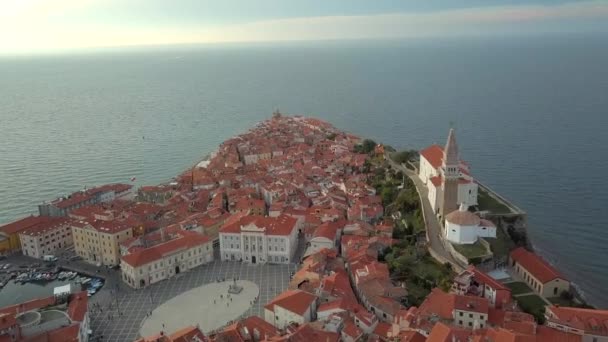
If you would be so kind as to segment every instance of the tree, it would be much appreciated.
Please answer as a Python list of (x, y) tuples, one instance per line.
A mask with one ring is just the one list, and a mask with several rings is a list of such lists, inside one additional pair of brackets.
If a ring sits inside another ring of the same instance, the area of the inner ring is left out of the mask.
[(377, 144), (376, 143), (376, 142), (370, 139), (365, 139), (362, 143), (362, 149), (363, 153), (369, 153), (373, 151)]
[(382, 199), (382, 202), (385, 207), (394, 201), (395, 193), (393, 186), (385, 186), (387, 187), (383, 187), (383, 188), (380, 195)]
[(400, 164), (411, 160), (418, 155), (418, 152), (414, 150), (405, 150), (403, 151), (396, 152), (391, 155), (391, 156), (394, 161)]

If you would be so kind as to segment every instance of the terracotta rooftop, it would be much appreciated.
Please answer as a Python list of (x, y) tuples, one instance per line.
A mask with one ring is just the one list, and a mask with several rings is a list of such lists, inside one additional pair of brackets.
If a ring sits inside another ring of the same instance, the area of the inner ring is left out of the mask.
[(24, 230), (20, 231), (20, 234), (35, 236), (40, 235), (52, 230), (65, 227), (71, 222), (71, 219), (64, 217), (41, 217), (41, 219), (36, 223), (30, 226)]
[(303, 315), (310, 306), (316, 301), (317, 297), (307, 292), (299, 290), (289, 290), (280, 294), (267, 304), (266, 304), (264, 308), (274, 312), (274, 306), (278, 306), (290, 311), (299, 315)]
[(568, 326), (577, 329), (582, 330), (594, 335), (608, 336), (608, 310), (601, 310), (556, 306), (554, 305), (547, 308), (546, 314), (549, 322), (553, 322), (559, 324)]
[(48, 217), (34, 216), (29, 216), (7, 224), (0, 226), (0, 231), (8, 235), (18, 233), (28, 228), (38, 224), (49, 218)]
[(428, 147), (419, 152), (422, 157), (423, 157), (436, 169), (440, 167), (442, 163), (443, 157), (443, 149), (441, 146), (437, 145), (432, 145)]
[(130, 254), (122, 256), (122, 261), (133, 267), (138, 267), (155, 261), (163, 258), (165, 255), (173, 253), (179, 250), (185, 250), (199, 246), (210, 242), (208, 237), (192, 231), (180, 231), (175, 238), (163, 243), (161, 243), (152, 247), (136, 251)]
[(534, 253), (527, 251), (524, 247), (519, 247), (511, 252), (510, 255), (511, 259), (517, 262), (529, 272), (543, 284), (555, 279), (558, 278), (566, 280), (566, 278), (558, 271), (543, 259)]
[(297, 221), (295, 218), (287, 215), (281, 215), (275, 218), (273, 217), (265, 217), (257, 215), (252, 215), (248, 216), (244, 215), (243, 216), (232, 218), (225, 223), (220, 230), (221, 233), (231, 233), (236, 234), (240, 233), (243, 227), (252, 224), (259, 228), (263, 228), (266, 235), (277, 235), (286, 236), (291, 234), (296, 227)]

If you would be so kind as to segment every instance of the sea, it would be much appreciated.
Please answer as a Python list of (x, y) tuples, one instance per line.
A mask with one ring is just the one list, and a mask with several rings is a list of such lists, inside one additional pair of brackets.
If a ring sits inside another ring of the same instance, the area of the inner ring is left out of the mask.
[(205, 157), (224, 140), (243, 132), (278, 109), (285, 114), (301, 114), (325, 119), (341, 129), (399, 148), (419, 149), (434, 143), (444, 144), (449, 127), (455, 128), (462, 158), (470, 164), (473, 175), (527, 212), (529, 236), (536, 250), (576, 283), (590, 303), (608, 309), (608, 178), (608, 37), (595, 34), (559, 34), (550, 35), (474, 37), (362, 41), (343, 41), (155, 47), (91, 51), (69, 54), (0, 57), (0, 224), (34, 213), (38, 204), (77, 190), (109, 182), (128, 182), (135, 176), (135, 185), (163, 183)]

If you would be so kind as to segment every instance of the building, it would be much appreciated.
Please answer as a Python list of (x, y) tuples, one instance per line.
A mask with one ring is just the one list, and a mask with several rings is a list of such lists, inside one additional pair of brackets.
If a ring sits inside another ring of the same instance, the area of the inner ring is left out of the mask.
[(161, 185), (157, 186), (143, 186), (138, 189), (137, 194), (137, 200), (140, 201), (161, 204), (159, 205), (163, 205), (173, 196), (175, 192), (172, 186), (166, 185)]
[(194, 326), (189, 326), (178, 330), (171, 334), (167, 334), (163, 331), (161, 331), (157, 334), (152, 336), (142, 337), (134, 342), (208, 342), (209, 340), (199, 328)]
[(477, 330), (487, 328), (489, 317), (489, 302), (486, 298), (452, 293), (447, 293), (438, 288), (434, 288), (431, 292), (425, 299), (418, 309), (414, 309), (413, 315), (415, 328), (426, 335), (438, 320), (448, 323), (460, 328)]
[(236, 260), (254, 263), (288, 263), (293, 262), (293, 258), (297, 247), (298, 233), (298, 229), (301, 224), (299, 220), (286, 215), (281, 215), (275, 218), (271, 217), (253, 216), (242, 216), (238, 217), (234, 220), (230, 220), (221, 228), (219, 233), (220, 239), (220, 246), (221, 260)]
[(479, 270), (474, 266), (471, 266), (456, 276), (450, 292), (460, 295), (466, 295), (482, 297), (488, 299), (490, 307), (497, 308), (502, 308), (512, 302), (511, 291), (510, 289), (485, 273)]
[(515, 273), (533, 289), (537, 293), (545, 298), (556, 297), (560, 296), (563, 291), (569, 292), (570, 288), (570, 282), (553, 267), (540, 257), (522, 247), (513, 250), (510, 254), (510, 265)]
[(172, 234), (163, 234), (163, 238), (156, 244), (152, 246), (147, 246), (143, 245), (131, 247), (128, 254), (122, 256), (121, 260), (122, 280), (130, 286), (134, 288), (138, 289), (168, 278), (196, 267), (213, 261), (213, 253), (212, 242), (208, 237), (193, 231), (179, 230)]
[[(478, 205), (478, 185), (471, 176), (469, 168), (467, 164), (459, 159), (458, 147), (456, 143), (454, 130), (450, 129), (446, 145), (442, 147), (438, 145), (432, 145), (421, 151), (420, 156), (419, 177), (428, 186), (428, 195), (429, 201), (435, 212), (442, 215), (442, 217), (457, 209), (459, 205), (464, 203), (468, 207)], [(447, 203), (448, 207), (444, 208), (442, 203)]]
[(0, 341), (23, 342), (39, 341), (56, 342), (87, 342), (89, 338), (88, 298), (86, 291), (78, 293), (46, 297), (5, 307), (0, 309)]
[(108, 184), (102, 186), (76, 192), (66, 197), (62, 197), (55, 200), (50, 203), (44, 203), (38, 206), (40, 216), (52, 216), (54, 217), (67, 216), (70, 211), (74, 209), (89, 205), (112, 201), (115, 199), (127, 199), (132, 197), (131, 189), (133, 185), (123, 184)]
[(17, 251), (21, 250), (21, 243), (19, 233), (29, 228), (39, 224), (45, 220), (45, 217), (37, 216), (29, 216), (7, 224), (0, 226), (0, 236), (2, 241), (0, 241), (0, 254), (17, 252)]
[(316, 318), (317, 300), (316, 296), (307, 292), (299, 290), (289, 290), (282, 293), (276, 297), (265, 306), (265, 320), (277, 328), (282, 329), (286, 327), (292, 323), (296, 323), (301, 325), (312, 321)]
[(39, 222), (20, 232), (19, 236), (21, 243), (22, 254), (41, 259), (45, 255), (54, 255), (58, 250), (65, 249), (73, 244), (72, 233), (70, 227), (71, 220), (69, 218), (57, 217), (44, 217)]
[(133, 237), (133, 227), (125, 223), (117, 221), (106, 221), (97, 220), (93, 221), (75, 221), (71, 223), (71, 228), (75, 251), (76, 255), (80, 256), (86, 261), (93, 264), (100, 265), (116, 266), (120, 264), (120, 251), (119, 244), (124, 241)]
[(307, 249), (305, 254), (306, 256), (314, 254), (324, 249), (336, 249), (338, 240), (339, 240), (341, 229), (345, 224), (345, 222), (338, 221), (336, 222), (326, 222), (317, 227), (312, 236), (309, 247)]
[(478, 238), (496, 238), (496, 227), (493, 222), (483, 219), (468, 210), (465, 204), (461, 204), (460, 209), (450, 213), (445, 217), (444, 232), (446, 239), (451, 242), (458, 244), (472, 244), (477, 242)]
[(257, 316), (251, 316), (236, 322), (226, 327), (215, 335), (211, 336), (213, 341), (250, 341), (254, 342), (263, 341), (269, 341), (273, 338), (280, 335), (280, 331), (276, 327)]
[(565, 307), (552, 305), (546, 308), (545, 314), (547, 326), (560, 331), (582, 336), (582, 341), (587, 342), (604, 342), (608, 341), (608, 310), (600, 310), (580, 308), (570, 307)]

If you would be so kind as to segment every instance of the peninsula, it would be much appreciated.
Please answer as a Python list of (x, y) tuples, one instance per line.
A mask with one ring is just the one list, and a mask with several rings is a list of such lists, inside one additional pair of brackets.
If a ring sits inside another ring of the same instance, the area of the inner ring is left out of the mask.
[(341, 131), (325, 121), (301, 116), (284, 116), (278, 111), (246, 132), (225, 141), (209, 157), (164, 184), (134, 188), (129, 184), (110, 184), (83, 190), (38, 206), (39, 215), (27, 217), (0, 227), (0, 251), (6, 255), (8, 274), (19, 273), (13, 269), (46, 267), (92, 274), (104, 278), (105, 286), (94, 293), (73, 289), (67, 295), (28, 299), (21, 303), (0, 309), (0, 339), (10, 335), (13, 341), (47, 340), (52, 341), (400, 341), (597, 341), (608, 338), (608, 311), (588, 308), (577, 296), (566, 276), (530, 250), (526, 235), (526, 213), (475, 179), (471, 167), (461, 159), (454, 129), (449, 131), (445, 146), (433, 145), (421, 151), (402, 151)]

